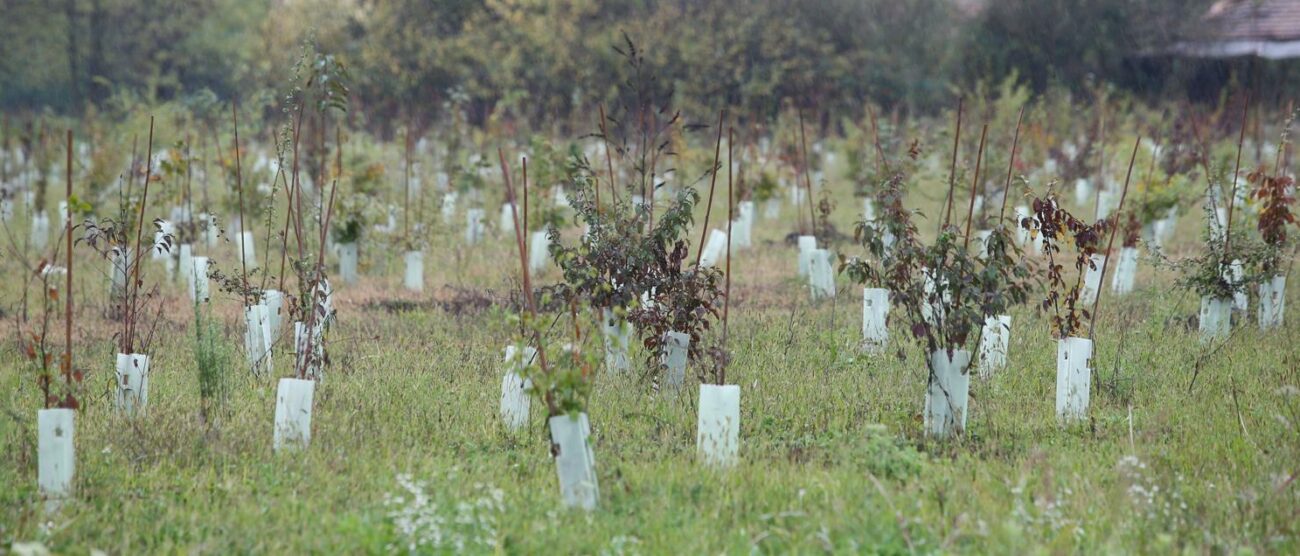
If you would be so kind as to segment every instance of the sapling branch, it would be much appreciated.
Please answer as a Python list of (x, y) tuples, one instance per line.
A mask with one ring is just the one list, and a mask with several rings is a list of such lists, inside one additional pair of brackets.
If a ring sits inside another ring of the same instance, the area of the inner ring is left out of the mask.
[(887, 175), (889, 171), (889, 164), (885, 157), (880, 140), (877, 117), (873, 107), (869, 102), (866, 106), (872, 127), (873, 140), (877, 156), (877, 172), (883, 175)]
[[(147, 203), (151, 169), (152, 155), (145, 157), (145, 169), (143, 178), (142, 195), (137, 223), (136, 245), (134, 254), (135, 260), (132, 268), (133, 277), (127, 288), (130, 293), (127, 297), (129, 305), (124, 315), (125, 334), (123, 340), (123, 353), (133, 353), (137, 306), (140, 282), (139, 275), (142, 258), (141, 241), (145, 207)], [(154, 127), (154, 119), (151, 115), (147, 152), (152, 154), (152, 143)], [(125, 256), (126, 260), (130, 261), (130, 256)]]

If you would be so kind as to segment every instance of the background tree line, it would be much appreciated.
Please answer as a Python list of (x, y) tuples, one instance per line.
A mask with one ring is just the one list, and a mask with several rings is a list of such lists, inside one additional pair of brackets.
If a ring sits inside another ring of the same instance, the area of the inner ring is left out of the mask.
[(1052, 86), (1085, 92), (1101, 81), (1145, 95), (1211, 96), (1232, 79), (1268, 80), (1280, 88), (1295, 81), (1291, 64), (1180, 60), (1158, 53), (1178, 36), (1193, 36), (1207, 0), (998, 0), (981, 9), (951, 0), (397, 0), (0, 0), (0, 109), (76, 112), (132, 101), (167, 101), (209, 90), (221, 99), (269, 94), (285, 82), (307, 39), (351, 68), (355, 102), (373, 123), (431, 118), (438, 108), (455, 102), (475, 124), (494, 116), (554, 126), (601, 103), (615, 103), (620, 83), (632, 77), (624, 35), (636, 45), (661, 94), (689, 114), (701, 117), (724, 105), (764, 118), (792, 99), (824, 113), (857, 115), (866, 100), (890, 110), (926, 112), (950, 105), (959, 91), (1014, 73), (1038, 91)]

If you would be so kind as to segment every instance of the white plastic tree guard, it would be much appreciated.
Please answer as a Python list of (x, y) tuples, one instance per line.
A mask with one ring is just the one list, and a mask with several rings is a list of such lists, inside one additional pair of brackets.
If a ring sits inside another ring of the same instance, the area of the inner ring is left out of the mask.
[[(323, 328), (319, 322), (311, 328), (312, 332), (310, 339), (307, 333), (308, 325), (297, 320), (294, 324), (294, 341), (295, 369), (304, 368), (306, 376), (310, 379), (319, 380), (323, 378)], [(315, 355), (308, 360), (309, 350), (315, 350)]]
[[(154, 261), (163, 261), (171, 256), (166, 237), (171, 233), (174, 233), (174, 225), (165, 221), (161, 221), (160, 228), (154, 232), (154, 239), (150, 251), (150, 258)], [(169, 233), (169, 229), (173, 231)]]
[(808, 196), (803, 188), (798, 186), (796, 186), (790, 189), (792, 202), (797, 206), (803, 206), (806, 201)]
[(37, 250), (42, 250), (48, 245), (50, 225), (48, 215), (42, 212), (32, 214), (30, 237), (32, 247)]
[(1258, 319), (1260, 330), (1267, 330), (1280, 327), (1284, 324), (1285, 302), (1285, 293), (1286, 275), (1274, 275), (1274, 276), (1259, 285), (1259, 298)]
[(444, 224), (451, 224), (454, 220), (458, 195), (457, 191), (450, 191), (444, 194), (441, 206), (441, 214)]
[(606, 308), (602, 312), (601, 328), (605, 350), (605, 366), (607, 371), (615, 373), (622, 373), (630, 370), (630, 363), (629, 352), (632, 327), (626, 320), (617, 316), (610, 309)]
[(924, 423), (926, 434), (938, 438), (944, 438), (962, 433), (966, 427), (968, 409), (970, 352), (963, 350), (953, 350), (950, 355), (948, 351), (943, 349), (932, 352), (929, 358), (931, 372), (929, 377), (925, 400)]
[(1100, 291), (1103, 270), (1105, 263), (1105, 256), (1100, 254), (1090, 255), (1091, 266), (1083, 269), (1084, 273), (1084, 281), (1082, 290), (1080, 293), (1080, 302), (1086, 307), (1091, 307), (1096, 299)]
[(805, 235), (798, 236), (798, 277), (809, 277), (811, 262), (812, 252), (817, 249), (816, 239), (815, 236)]
[(60, 408), (38, 410), (38, 486), (43, 495), (53, 498), (63, 497), (71, 493), (75, 472), (75, 410)]
[[(937, 283), (929, 269), (922, 267), (921, 271), (924, 277), (923, 294), (925, 298), (921, 308), (923, 320), (933, 326), (943, 319), (946, 313), (945, 307), (951, 302), (951, 291), (948, 287), (947, 280), (943, 279), (943, 284)], [(943, 289), (942, 294), (938, 294), (938, 289), (941, 285)]]
[(1024, 247), (1030, 240), (1030, 231), (1024, 227), (1022, 223), (1026, 219), (1030, 218), (1030, 214), (1029, 207), (1025, 205), (1017, 205), (1014, 210), (1015, 214), (1015, 221), (1013, 225), (1016, 232), (1015, 238), (1018, 246)]
[(828, 249), (815, 249), (811, 252), (810, 263), (810, 273), (809, 280), (811, 295), (813, 300), (832, 298), (836, 295), (836, 288), (833, 268), (831, 262), (833, 255)]
[(471, 208), (466, 211), (465, 243), (468, 245), (475, 245), (481, 240), (484, 234), (484, 227), (485, 211), (480, 208)]
[(1224, 339), (1229, 335), (1231, 324), (1231, 312), (1232, 300), (1228, 298), (1222, 298), (1207, 296), (1202, 296), (1199, 317), (1199, 325), (1200, 337), (1202, 344), (1217, 339)]
[(978, 368), (981, 378), (989, 378), (995, 372), (1006, 367), (1009, 346), (1011, 319), (1010, 315), (997, 315), (995, 316), (986, 316), (981, 335), (978, 363)]
[(207, 272), (209, 259), (206, 257), (193, 257), (191, 270), (187, 275), (187, 280), (189, 283), (189, 291), (191, 299), (197, 302), (207, 302), (210, 296), (209, 291), (209, 280)]
[(129, 354), (117, 353), (115, 364), (115, 373), (117, 384), (115, 395), (115, 407), (129, 417), (143, 412), (147, 407), (148, 401), (149, 371), (149, 356), (142, 354)]
[(1120, 192), (1109, 190), (1103, 190), (1098, 193), (1097, 199), (1096, 214), (1095, 220), (1101, 220), (1109, 217), (1117, 205)]
[(752, 238), (753, 226), (755, 219), (755, 204), (751, 201), (741, 201), (737, 206), (739, 214), (732, 228), (733, 235), (732, 240), (733, 248), (744, 249), (748, 248), (752, 246)]
[(266, 305), (260, 303), (244, 307), (245, 334), (244, 343), (248, 365), (253, 374), (261, 376), (264, 370), (269, 375), (272, 371), (271, 348), (272, 336), (269, 329), (270, 323)]
[(110, 267), (110, 299), (118, 300), (125, 295), (131, 262), (130, 257), (131, 249), (126, 247), (113, 247), (110, 251), (109, 257)]
[(863, 322), (862, 326), (863, 350), (870, 354), (878, 354), (883, 352), (888, 342), (887, 318), (890, 309), (889, 290), (882, 288), (863, 288)]
[(702, 459), (707, 464), (722, 467), (732, 466), (736, 462), (739, 442), (740, 411), (740, 387), (735, 385), (700, 384), (700, 390), (697, 429), (697, 448)]
[(1222, 242), (1224, 238), (1224, 231), (1226, 227), (1227, 217), (1226, 212), (1226, 208), (1220, 206), (1215, 209), (1215, 220), (1209, 223), (1211, 240), (1215, 242)]
[(1090, 397), (1091, 373), (1093, 342), (1087, 338), (1069, 337), (1058, 341), (1056, 391), (1056, 412), (1058, 419), (1064, 423), (1086, 419)]
[(315, 381), (291, 378), (281, 378), (278, 384), (274, 417), (273, 448), (276, 451), (293, 448), (306, 448), (310, 442)]
[(533, 232), (530, 236), (529, 253), (529, 267), (531, 272), (538, 272), (543, 270), (546, 266), (549, 260), (549, 237), (545, 229)]
[(1139, 254), (1137, 248), (1133, 247), (1122, 247), (1115, 269), (1115, 272), (1112, 277), (1112, 288), (1113, 292), (1119, 295), (1124, 295), (1132, 292), (1134, 286)]
[(989, 242), (992, 235), (992, 230), (978, 230), (975, 236), (978, 247), (977, 256), (981, 259), (986, 259), (988, 256), (988, 252)]
[(1094, 196), (1092, 184), (1086, 179), (1080, 178), (1075, 181), (1074, 194), (1076, 205), (1085, 206)]
[[(1243, 283), (1244, 271), (1242, 262), (1238, 259), (1234, 259), (1224, 270), (1224, 279), (1235, 286), (1239, 286)], [(1233, 310), (1243, 312), (1248, 311), (1248, 296), (1243, 288), (1233, 294)]]
[[(256, 253), (255, 242), (254, 236), (252, 232), (246, 231), (241, 234), (242, 255), (248, 270), (252, 270), (258, 268), (258, 261)], [(235, 255), (237, 259), (241, 256), (241, 251), (236, 251)]]
[(422, 292), (424, 288), (424, 259), (422, 251), (416, 250), (405, 252), (403, 257), (405, 266), (403, 277), (403, 285), (405, 289), (415, 292)]
[(338, 244), (339, 268), (339, 273), (340, 277), (344, 283), (355, 283), (359, 280), (358, 271), (358, 264), (359, 252), (357, 243), (353, 242)]
[(526, 347), (522, 350), (522, 356), (516, 346), (510, 345), (505, 348), (504, 361), (506, 365), (506, 371), (503, 376), (501, 391), (500, 410), (501, 420), (508, 430), (514, 431), (523, 428), (527, 423), (531, 405), (530, 391), (532, 382), (523, 378), (522, 371), (527, 367), (535, 364), (536, 350), (530, 346)]
[(773, 220), (779, 217), (781, 203), (779, 199), (774, 197), (765, 201), (764, 206), (763, 218), (766, 220)]
[(499, 212), (499, 220), (498, 229), (505, 235), (512, 238), (515, 231), (514, 217), (515, 211), (511, 203), (503, 203)]
[(711, 229), (700, 256), (700, 267), (705, 268), (713, 267), (719, 263), (725, 255), (727, 242), (727, 233), (717, 229)]
[(570, 204), (567, 193), (563, 187), (558, 186), (554, 188), (553, 198), (554, 206), (562, 208), (566, 208), (570, 207)]
[(261, 299), (262, 303), (266, 308), (267, 324), (267, 328), (268, 334), (267, 338), (268, 350), (273, 349), (279, 337), (285, 313), (284, 308), (284, 297), (283, 292), (275, 289), (268, 289), (263, 291)]
[(667, 385), (671, 390), (678, 390), (683, 386), (685, 379), (685, 371), (687, 365), (690, 341), (690, 336), (684, 333), (670, 331), (665, 333), (662, 353), (660, 354), (661, 364), (665, 369), (665, 377)]
[(220, 232), (216, 215), (209, 213), (202, 213), (200, 217), (201, 230), (206, 244), (209, 248), (214, 248), (219, 245), (220, 239)]
[(192, 276), (189, 276), (193, 269), (193, 245), (188, 244), (180, 244), (178, 250), (178, 268), (187, 285), (192, 284)]
[(877, 219), (874, 199), (865, 196), (862, 200), (862, 209), (863, 219), (865, 222), (872, 223)]
[(598, 480), (595, 471), (595, 459), (590, 443), (590, 425), (586, 412), (572, 416), (567, 414), (550, 417), (548, 421), (561, 496), (564, 506), (571, 508), (579, 508), (590, 511), (595, 509), (599, 496)]

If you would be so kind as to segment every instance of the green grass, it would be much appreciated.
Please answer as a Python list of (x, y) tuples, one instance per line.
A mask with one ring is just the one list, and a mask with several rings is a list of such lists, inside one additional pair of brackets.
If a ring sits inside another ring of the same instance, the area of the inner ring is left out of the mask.
[[(131, 422), (113, 413), (107, 397), (93, 394), (77, 421), (78, 470), (75, 496), (57, 514), (45, 515), (35, 485), (34, 387), (12, 362), (3, 367), (5, 465), (0, 467), (2, 541), (41, 541), (57, 552), (195, 552), (220, 553), (381, 552), (404, 545), (384, 496), (406, 494), (397, 481), (404, 474), (425, 482), (448, 538), (489, 539), (493, 546), (467, 545), (466, 550), (520, 552), (645, 552), (1067, 552), (1223, 550), (1294, 551), (1300, 493), (1285, 482), (1296, 473), (1299, 406), (1295, 325), (1263, 337), (1247, 326), (1207, 362), (1195, 390), (1187, 392), (1197, 342), (1193, 334), (1137, 315), (1192, 312), (1192, 302), (1147, 291), (1123, 302), (1134, 317), (1116, 388), (1095, 392), (1089, 423), (1061, 428), (1054, 420), (1054, 348), (1041, 321), (1025, 310), (1014, 315), (1011, 366), (987, 382), (975, 381), (968, 436), (944, 445), (919, 436), (923, 378), (919, 351), (906, 349), (907, 360), (857, 358), (851, 348), (857, 329), (853, 291), (843, 292), (839, 307), (809, 307), (797, 286), (786, 283), (793, 307), (738, 304), (734, 325), (734, 381), (742, 386), (742, 464), (727, 473), (705, 469), (694, 458), (694, 392), (671, 398), (652, 397), (635, 377), (600, 376), (590, 408), (602, 498), (595, 514), (561, 510), (541, 414), (536, 406), (529, 430), (514, 437), (501, 431), (496, 416), (501, 370), (499, 351), (510, 336), (498, 314), (451, 316), (434, 311), (392, 315), (378, 311), (343, 313), (333, 350), (347, 353), (316, 392), (313, 443), (304, 453), (275, 455), (270, 447), (275, 382), (235, 373), (229, 410), (217, 432), (206, 434), (197, 419), (198, 390), (188, 335), (169, 338), (156, 348), (149, 415)], [(485, 496), (477, 483), (501, 490), (500, 510), (455, 526), (456, 505)], [(1110, 383), (1116, 319), (1100, 335), (1101, 377)], [(1145, 466), (1135, 473), (1126, 457)]]
[[(788, 230), (758, 220), (754, 250), (737, 256), (730, 380), (742, 386), (741, 464), (721, 473), (695, 461), (695, 382), (677, 397), (655, 396), (637, 376), (598, 375), (589, 408), (602, 498), (595, 513), (562, 510), (539, 403), (525, 432), (509, 435), (497, 424), (503, 347), (515, 339), (502, 309), (455, 313), (432, 307), (392, 314), (368, 303), (391, 297), (426, 302), (442, 284), (504, 291), (512, 282), (514, 245), (500, 238), (474, 248), (434, 247), (427, 258), (430, 295), (398, 293), (401, 258), (376, 247), (362, 254), (367, 279), (359, 286), (337, 285), (340, 320), (331, 335), (333, 363), (316, 392), (312, 445), (301, 453), (273, 454), (271, 446), (276, 377), (254, 379), (243, 367), (243, 354), (233, 352), (227, 411), (210, 431), (200, 421), (191, 314), (179, 287), (167, 286), (169, 309), (152, 352), (150, 406), (145, 416), (129, 421), (111, 409), (109, 324), (96, 314), (105, 296), (104, 275), (79, 275), (78, 359), (89, 368), (84, 410), (78, 413), (76, 495), (48, 515), (36, 487), (36, 415), (39, 399), (33, 376), (6, 341), (0, 360), (0, 546), (38, 541), (57, 553), (374, 553), (404, 550), (414, 539), (401, 533), (401, 511), (415, 503), (402, 478), (424, 482), (426, 523), (440, 523), (443, 544), (418, 547), (419, 552), (592, 553), (1174, 553), (1292, 553), (1299, 550), (1300, 468), (1300, 323), (1293, 310), (1286, 328), (1262, 335), (1251, 323), (1241, 326), (1223, 349), (1210, 353), (1184, 324), (1198, 300), (1170, 289), (1171, 277), (1144, 264), (1137, 293), (1118, 301), (1104, 293), (1096, 359), (1100, 381), (1086, 423), (1061, 427), (1054, 417), (1055, 349), (1046, 322), (1027, 307), (1014, 312), (1009, 367), (986, 382), (974, 377), (967, 435), (943, 444), (921, 435), (924, 366), (920, 351), (903, 342), (897, 320), (889, 357), (859, 357), (861, 290), (844, 282), (837, 301), (809, 304), (806, 289), (793, 280), (795, 251), (777, 239)], [(235, 299), (217, 296), (215, 313), (232, 350), (242, 345)], [(281, 348), (275, 367), (283, 375), (291, 360)], [(1200, 223), (1195, 213), (1181, 219), (1186, 232)], [(842, 201), (843, 227), (857, 204)], [(1194, 388), (1188, 388), (1199, 359), (1202, 366)], [(1121, 328), (1126, 344), (1116, 366)]]

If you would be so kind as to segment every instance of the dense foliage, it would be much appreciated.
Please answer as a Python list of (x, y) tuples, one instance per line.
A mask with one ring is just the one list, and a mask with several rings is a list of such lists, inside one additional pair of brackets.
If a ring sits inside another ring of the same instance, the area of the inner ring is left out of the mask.
[[(955, 2), (948, 0), (823, 0), (810, 4), (769, 0), (670, 2), (567, 0), (551, 2), (464, 0), (315, 0), (296, 2), (237, 0), (75, 0), (32, 2), (9, 0), (0, 27), (0, 106), (83, 110), (88, 102), (114, 112), (135, 103), (174, 99), (210, 91), (221, 99), (257, 97), (265, 102), (297, 59), (299, 43), (311, 39), (354, 69), (360, 110), (385, 125), (398, 116), (429, 122), (454, 99), (476, 125), (521, 119), (535, 122), (584, 113), (599, 104), (618, 105), (616, 86), (633, 71), (610, 46), (623, 44), (623, 33), (650, 51), (645, 61), (660, 78), (659, 91), (680, 97), (679, 107), (692, 118), (705, 116), (725, 104), (747, 114), (771, 116), (790, 97), (836, 117), (862, 113), (861, 98), (872, 98), (886, 108), (929, 112), (952, 103), (953, 91), (1017, 72), (1038, 91), (1056, 83), (1083, 92), (1097, 76), (1152, 93), (1193, 84), (1221, 83), (1234, 64), (1182, 61), (1151, 55), (1193, 24), (1206, 2), (1067, 1)], [(1287, 76), (1285, 68), (1263, 74)]]

